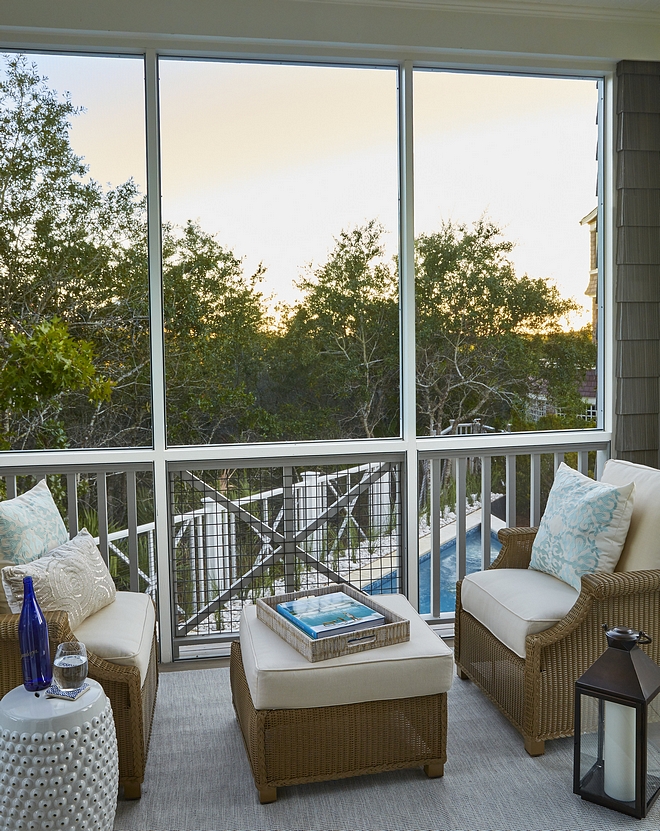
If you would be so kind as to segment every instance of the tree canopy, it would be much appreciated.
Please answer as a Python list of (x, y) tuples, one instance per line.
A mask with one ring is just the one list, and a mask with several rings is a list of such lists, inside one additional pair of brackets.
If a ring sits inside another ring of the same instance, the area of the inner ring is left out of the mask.
[[(139, 446), (151, 443), (151, 381), (146, 200), (132, 180), (110, 188), (96, 182), (69, 142), (72, 119), (85, 116), (67, 97), (58, 95), (25, 56), (7, 56), (0, 82), (0, 276), (4, 289), (0, 306), (0, 444), (1, 448)], [(246, 275), (242, 260), (216, 236), (191, 221), (181, 227), (163, 226), (163, 321), (169, 443), (188, 444), (290, 439), (354, 438), (399, 435), (399, 350), (398, 265), (383, 256), (383, 229), (376, 219), (340, 231), (325, 263), (311, 268), (298, 280), (299, 300), (270, 315), (260, 285), (264, 267)], [(589, 331), (568, 331), (562, 321), (575, 306), (544, 279), (517, 275), (509, 257), (512, 247), (494, 224), (481, 217), (472, 227), (446, 222), (435, 232), (418, 236), (415, 252), (418, 432), (430, 435), (476, 417), (494, 426), (530, 429), (529, 396), (542, 396), (552, 404), (552, 426), (574, 426), (584, 409), (578, 387), (587, 369), (595, 365), (595, 348)]]

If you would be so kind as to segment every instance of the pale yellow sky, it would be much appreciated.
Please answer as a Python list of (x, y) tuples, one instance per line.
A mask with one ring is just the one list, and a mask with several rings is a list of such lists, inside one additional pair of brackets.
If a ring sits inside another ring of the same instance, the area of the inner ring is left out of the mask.
[[(161, 95), (163, 218), (178, 224), (194, 218), (245, 261), (246, 270), (253, 270), (261, 260), (268, 269), (263, 290), (289, 302), (296, 297), (294, 283), (307, 263), (322, 264), (339, 231), (376, 217), (385, 225), (388, 257), (396, 252), (398, 222), (396, 96), (396, 74), (393, 70), (247, 64), (169, 60), (160, 62)], [(573, 296), (589, 310), (584, 293), (589, 278), (588, 232), (578, 221), (595, 206), (596, 156), (596, 86), (594, 81), (419, 72), (415, 77), (415, 232), (435, 230), (444, 218), (470, 223), (486, 212), (517, 245), (512, 256), (518, 271), (555, 280), (563, 294)], [(131, 176), (145, 188), (143, 65), (138, 59), (36, 56), (39, 67), (58, 91), (70, 90), (73, 101), (88, 111), (73, 121), (72, 147), (89, 162), (92, 177), (115, 186)]]

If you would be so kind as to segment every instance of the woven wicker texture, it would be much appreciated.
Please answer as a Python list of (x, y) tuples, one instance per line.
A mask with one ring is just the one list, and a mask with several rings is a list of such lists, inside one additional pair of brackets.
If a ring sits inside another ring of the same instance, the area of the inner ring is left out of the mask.
[[(320, 639), (312, 639), (275, 610), (278, 604), (310, 595), (308, 591), (299, 591), (277, 596), (256, 599), (257, 617), (272, 629), (290, 645), (311, 662), (315, 662), (407, 641), (410, 637), (410, 622), (350, 586), (341, 586), (341, 590), (354, 599), (371, 607), (385, 616), (386, 623), (380, 626), (367, 628), (355, 632), (335, 635)], [(316, 595), (334, 593), (340, 589), (335, 585), (313, 590)]]
[[(113, 664), (88, 651), (89, 677), (100, 683), (111, 702), (116, 730), (119, 760), (119, 782), (124, 788), (125, 797), (132, 798), (139, 797), (145, 769), (158, 684), (156, 639), (154, 634), (150, 661), (144, 684), (140, 685), (140, 673), (137, 668)], [(0, 697), (4, 696), (9, 690), (23, 683), (18, 638), (18, 625), (19, 615), (2, 615), (0, 619)], [(44, 614), (48, 621), (50, 647), (53, 656), (58, 643), (77, 639), (69, 627), (67, 614), (63, 612), (48, 612)]]
[[(526, 638), (526, 658), (522, 659), (507, 648), (461, 607), (460, 582), (457, 587), (455, 654), (459, 673), (472, 679), (499, 708), (522, 734), (528, 751), (534, 754), (542, 753), (544, 740), (573, 735), (574, 722), (574, 683), (607, 647), (601, 624), (622, 625), (646, 631), (653, 639), (653, 643), (644, 649), (658, 663), (660, 655), (660, 570), (609, 574), (599, 573), (583, 575), (581, 593), (568, 615), (550, 629)], [(504, 546), (492, 568), (528, 568), (535, 529), (504, 529), (498, 533)]]
[[(239, 721), (256, 786), (263, 795), (280, 786), (334, 779), (411, 767), (425, 766), (430, 775), (441, 775), (446, 758), (446, 694), (320, 708), (258, 711), (254, 709), (243, 667), (239, 643), (232, 643), (230, 673), (233, 703)], [(276, 798), (274, 790), (269, 798)]]

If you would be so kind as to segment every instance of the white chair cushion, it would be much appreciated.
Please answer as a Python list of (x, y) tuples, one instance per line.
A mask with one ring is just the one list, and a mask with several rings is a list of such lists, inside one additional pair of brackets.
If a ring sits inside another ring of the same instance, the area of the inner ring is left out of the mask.
[(151, 598), (145, 594), (130, 592), (117, 592), (114, 601), (86, 619), (73, 631), (77, 639), (84, 643), (88, 650), (110, 662), (124, 666), (137, 666), (140, 671), (141, 682), (145, 680), (150, 658), (155, 622), (155, 610)]
[(615, 570), (619, 572), (653, 569), (660, 569), (660, 470), (621, 460), (609, 460), (605, 467), (601, 481), (619, 486), (635, 482), (635, 500), (629, 529), (620, 559)]
[(492, 569), (465, 576), (461, 587), (461, 603), (463, 608), (483, 625), (502, 643), (523, 659), (526, 654), (526, 637), (546, 630), (565, 617), (577, 600), (579, 592), (561, 580), (546, 573), (527, 569)]
[(253, 703), (256, 709), (292, 709), (339, 705), (378, 700), (386, 700), (435, 694), (448, 691), (453, 675), (453, 653), (419, 616), (403, 595), (378, 595), (378, 602), (410, 621), (410, 641), (312, 663), (295, 650), (257, 617), (255, 605), (246, 605), (242, 611), (240, 631), (242, 658)]

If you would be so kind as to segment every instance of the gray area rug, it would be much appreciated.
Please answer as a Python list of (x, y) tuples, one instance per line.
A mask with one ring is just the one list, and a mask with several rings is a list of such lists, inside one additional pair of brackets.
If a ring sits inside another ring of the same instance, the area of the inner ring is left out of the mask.
[(231, 702), (228, 668), (162, 673), (142, 800), (135, 802), (119, 799), (115, 831), (396, 831), (620, 831), (627, 829), (657, 831), (660, 827), (660, 800), (647, 819), (639, 821), (583, 801), (572, 793), (572, 739), (548, 742), (545, 756), (532, 758), (525, 753), (520, 736), (473, 684), (455, 679), (449, 694), (448, 758), (443, 779), (428, 780), (421, 768), (278, 789), (278, 802), (260, 806)]

